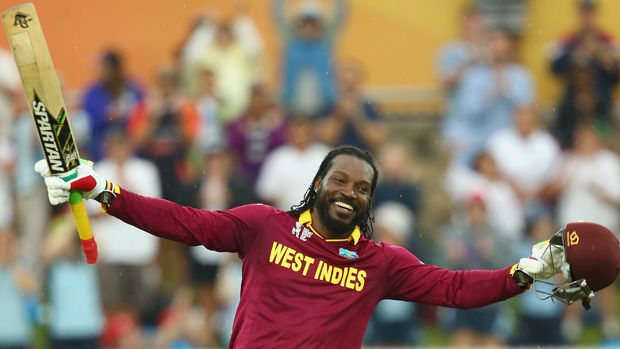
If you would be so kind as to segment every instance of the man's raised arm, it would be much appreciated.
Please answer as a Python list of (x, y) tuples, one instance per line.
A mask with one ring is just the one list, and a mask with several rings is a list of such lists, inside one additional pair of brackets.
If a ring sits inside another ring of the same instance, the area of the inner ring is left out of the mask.
[(44, 177), (50, 202), (54, 205), (62, 204), (68, 200), (70, 190), (82, 190), (85, 198), (99, 201), (107, 213), (125, 222), (154, 235), (189, 245), (203, 245), (212, 250), (223, 252), (237, 252), (242, 256), (254, 240), (255, 234), (253, 221), (260, 220), (263, 213), (269, 214), (270, 207), (261, 205), (248, 205), (224, 211), (211, 211), (182, 206), (171, 201), (143, 196), (123, 189), (95, 173), (90, 162), (80, 165), (69, 174), (61, 176), (52, 176), (47, 168), (45, 161), (39, 161), (34, 168)]

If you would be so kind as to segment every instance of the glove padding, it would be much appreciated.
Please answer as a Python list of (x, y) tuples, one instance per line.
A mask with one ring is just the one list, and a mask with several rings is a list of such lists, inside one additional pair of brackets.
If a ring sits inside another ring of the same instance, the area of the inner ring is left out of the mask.
[(532, 246), (532, 255), (527, 258), (522, 258), (517, 265), (517, 269), (522, 271), (534, 279), (534, 281), (539, 280), (544, 280), (552, 277), (568, 269), (564, 256), (564, 250), (563, 246), (552, 243), (548, 240), (545, 240)]
[(69, 201), (70, 191), (77, 190), (81, 191), (84, 199), (95, 199), (109, 187), (108, 182), (93, 171), (93, 162), (81, 158), (80, 165), (67, 173), (52, 175), (46, 160), (42, 159), (35, 164), (34, 168), (44, 179), (47, 188), (49, 201), (53, 205), (58, 205)]

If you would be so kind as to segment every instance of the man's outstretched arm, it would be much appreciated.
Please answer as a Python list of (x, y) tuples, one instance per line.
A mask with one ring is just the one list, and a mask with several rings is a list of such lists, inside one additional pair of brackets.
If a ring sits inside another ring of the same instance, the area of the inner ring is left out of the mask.
[(211, 211), (182, 206), (170, 201), (139, 195), (123, 189), (104, 179), (92, 170), (92, 163), (80, 165), (74, 170), (77, 174), (70, 176), (71, 180), (65, 180), (60, 176), (52, 176), (44, 169), (45, 163), (39, 162), (36, 169), (44, 177), (50, 202), (55, 205), (67, 202), (69, 190), (80, 190), (84, 192), (84, 197), (88, 199), (94, 199), (100, 202), (107, 213), (125, 222), (154, 235), (189, 245), (203, 245), (212, 250), (224, 252), (237, 252), (242, 255), (253, 241), (255, 236), (252, 221), (263, 219), (259, 217), (273, 208), (267, 206), (259, 205), (248, 205), (224, 211)]
[(204, 245), (211, 249), (216, 251), (239, 252), (242, 244), (236, 231), (249, 229), (241, 220), (237, 221), (233, 215), (229, 215), (225, 211), (215, 212), (183, 206), (167, 200), (144, 196), (122, 189), (112, 201), (108, 207), (104, 208), (107, 213), (125, 222), (157, 236), (194, 246), (199, 245)]
[(445, 269), (432, 265), (426, 265), (408, 251), (399, 247), (391, 246), (386, 248), (390, 256), (388, 260), (389, 265), (388, 282), (389, 287), (386, 298), (397, 299), (432, 305), (456, 308), (474, 308), (505, 300), (521, 293), (528, 288), (519, 285), (510, 274), (510, 267), (498, 270), (476, 270), (458, 271)]
[(550, 254), (549, 243), (546, 241), (536, 245), (532, 256), (520, 260), (517, 264), (498, 270), (450, 270), (431, 265), (426, 265), (415, 256), (403, 248), (389, 245), (385, 246), (387, 268), (388, 268), (386, 298), (406, 300), (433, 305), (457, 308), (470, 308), (479, 307), (505, 300), (524, 292), (536, 280), (544, 280), (560, 272), (560, 268), (563, 258), (563, 248), (555, 246), (551, 247), (554, 253)]

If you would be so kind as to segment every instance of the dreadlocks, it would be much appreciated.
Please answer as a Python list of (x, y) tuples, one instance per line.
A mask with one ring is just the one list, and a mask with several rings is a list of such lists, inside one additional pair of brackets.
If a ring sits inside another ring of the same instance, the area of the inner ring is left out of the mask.
[(330, 169), (334, 158), (339, 155), (348, 155), (353, 156), (365, 161), (372, 167), (374, 174), (371, 185), (371, 191), (367, 210), (362, 217), (362, 221), (359, 225), (360, 230), (366, 238), (371, 239), (373, 234), (374, 213), (372, 209), (374, 192), (378, 178), (378, 171), (372, 156), (368, 151), (362, 150), (354, 146), (344, 145), (331, 150), (322, 161), (317, 172), (304, 195), (303, 200), (297, 205), (292, 206), (288, 213), (294, 217), (298, 217), (305, 211), (314, 207), (318, 194), (314, 189), (314, 184), (319, 177), (322, 180)]

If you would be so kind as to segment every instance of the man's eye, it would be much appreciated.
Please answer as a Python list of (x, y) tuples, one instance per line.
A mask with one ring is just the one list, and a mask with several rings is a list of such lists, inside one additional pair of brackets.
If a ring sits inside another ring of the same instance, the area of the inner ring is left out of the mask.
[(339, 184), (345, 183), (345, 181), (343, 179), (339, 178), (333, 178), (332, 180), (337, 183), (341, 183)]
[(365, 187), (362, 187), (358, 188), (358, 190), (360, 193), (367, 194), (369, 193), (369, 188)]

